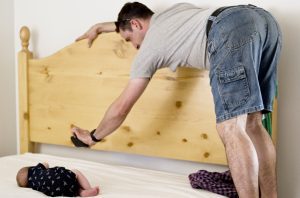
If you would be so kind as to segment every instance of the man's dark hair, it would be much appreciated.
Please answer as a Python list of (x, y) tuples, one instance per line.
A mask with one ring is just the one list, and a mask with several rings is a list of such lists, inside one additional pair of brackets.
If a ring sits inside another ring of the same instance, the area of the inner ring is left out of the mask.
[(123, 30), (132, 30), (130, 23), (130, 20), (134, 18), (147, 19), (153, 15), (155, 13), (143, 4), (138, 2), (128, 2), (123, 6), (118, 15), (118, 18), (116, 22), (115, 21), (116, 28), (116, 32), (118, 32), (119, 34), (120, 29)]

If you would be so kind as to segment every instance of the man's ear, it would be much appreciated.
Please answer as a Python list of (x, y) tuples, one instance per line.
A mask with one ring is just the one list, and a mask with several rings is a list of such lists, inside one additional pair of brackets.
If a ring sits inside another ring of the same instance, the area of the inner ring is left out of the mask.
[(141, 30), (143, 29), (143, 26), (140, 20), (138, 19), (132, 19), (130, 22), (132, 29), (136, 29)]

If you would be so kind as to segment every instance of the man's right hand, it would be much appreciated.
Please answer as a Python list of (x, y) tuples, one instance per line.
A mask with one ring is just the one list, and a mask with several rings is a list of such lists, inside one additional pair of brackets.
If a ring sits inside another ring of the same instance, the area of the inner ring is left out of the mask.
[(116, 27), (114, 22), (107, 22), (103, 23), (98, 23), (94, 25), (85, 33), (76, 39), (76, 41), (79, 41), (83, 39), (88, 39), (88, 47), (91, 47), (93, 42), (97, 37), (100, 34), (104, 32), (114, 32)]
[(71, 132), (73, 136), (75, 135), (80, 141), (89, 146), (92, 146), (97, 143), (93, 141), (90, 135), (90, 132), (89, 131), (78, 127), (74, 125), (72, 125), (71, 130)]

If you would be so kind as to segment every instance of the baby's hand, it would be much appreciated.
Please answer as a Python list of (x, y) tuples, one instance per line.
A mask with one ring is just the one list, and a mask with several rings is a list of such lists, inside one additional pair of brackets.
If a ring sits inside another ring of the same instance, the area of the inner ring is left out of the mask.
[(47, 170), (49, 168), (49, 164), (46, 162), (41, 163), (46, 167)]

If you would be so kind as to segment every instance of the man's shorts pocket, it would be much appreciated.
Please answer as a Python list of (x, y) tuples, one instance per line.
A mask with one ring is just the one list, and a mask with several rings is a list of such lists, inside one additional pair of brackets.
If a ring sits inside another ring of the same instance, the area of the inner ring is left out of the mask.
[(234, 111), (234, 108), (240, 107), (240, 106), (245, 104), (250, 96), (250, 92), (246, 73), (245, 68), (244, 66), (238, 66), (229, 69), (223, 70), (219, 69), (218, 68), (216, 73), (218, 80), (218, 87), (219, 93), (223, 103), (224, 107), (227, 111)]

